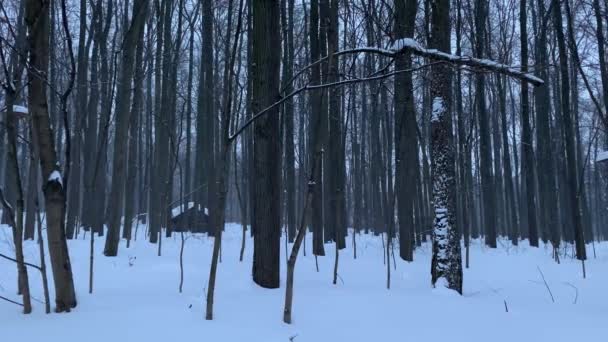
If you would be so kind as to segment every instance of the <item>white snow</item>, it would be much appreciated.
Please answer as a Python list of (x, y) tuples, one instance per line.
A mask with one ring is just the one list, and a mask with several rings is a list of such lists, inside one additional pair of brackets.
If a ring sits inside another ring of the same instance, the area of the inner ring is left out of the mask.
[[(185, 206), (183, 204), (173, 208), (172, 211), (172, 217), (176, 217), (177, 216), (186, 210), (193, 208), (195, 205), (195, 203), (193, 202), (189, 202), (187, 205), (187, 209), (184, 210)], [(205, 215), (209, 215), (208, 207), (207, 209), (205, 206), (204, 211)], [(200, 211), (202, 206), (199, 203), (198, 208)]]
[(487, 59), (481, 59), (473, 57), (456, 55), (440, 51), (436, 49), (425, 48), (422, 45), (412, 38), (403, 38), (395, 41), (389, 50), (373, 48), (364, 48), (368, 50), (375, 50), (386, 55), (395, 55), (405, 48), (416, 54), (437, 59), (453, 62), (472, 63), (489, 69), (500, 70), (526, 79), (529, 81), (539, 84), (544, 84), (543, 80), (529, 73), (525, 73), (516, 68)]
[[(448, 340), (452, 342), (488, 341), (497, 342), (536, 341), (566, 342), (579, 341), (603, 341), (608, 334), (608, 271), (608, 243), (595, 244), (597, 259), (588, 245), (587, 279), (582, 279), (580, 262), (573, 259), (571, 246), (559, 250), (566, 254), (559, 265), (552, 261), (550, 245), (532, 249), (524, 240), (517, 248), (501, 238), (498, 249), (488, 249), (478, 240), (472, 241), (469, 269), (464, 269), (464, 296), (439, 286), (433, 289), (430, 283), (431, 246), (427, 243), (415, 251), (415, 262), (407, 263), (399, 259), (396, 245), (397, 270), (391, 265), (391, 290), (386, 290), (386, 267), (383, 263), (383, 245), (379, 236), (357, 234), (357, 260), (353, 259), (352, 236), (347, 237), (347, 248), (340, 252), (338, 285), (332, 285), (334, 244), (325, 244), (326, 256), (318, 258), (320, 271), (315, 271), (315, 259), (311, 252), (311, 235), (307, 233), (306, 256), (300, 254), (296, 267), (292, 326), (282, 322), (285, 288), (284, 240), (281, 244), (281, 288), (272, 290), (260, 288), (251, 281), (252, 243), (248, 232), (244, 262), (238, 261), (242, 230), (239, 224), (227, 224), (222, 244), (222, 261), (218, 266), (214, 321), (205, 321), (205, 300), (213, 240), (204, 235), (187, 234), (184, 256), (185, 275), (183, 293), (178, 293), (180, 236), (162, 239), (162, 257), (157, 256), (157, 245), (150, 245), (145, 238), (146, 226), (139, 225), (137, 238), (128, 250), (122, 239), (117, 258), (103, 257), (104, 240), (98, 239), (95, 244), (94, 294), (88, 294), (89, 240), (82, 237), (68, 241), (79, 305), (70, 313), (45, 315), (40, 275), (35, 269), (29, 269), (34, 311), (30, 316), (23, 316), (20, 307), (0, 300), (0, 341), (124, 342), (213, 341), (256, 342), (306, 342), (345, 341), (351, 342)], [(0, 259), (0, 295), (20, 302), (16, 292), (17, 279), (15, 263)], [(13, 254), (11, 234), (8, 226), (0, 226), (0, 253)], [(39, 264), (36, 242), (25, 241), (25, 257), (27, 262)], [(541, 269), (555, 298), (553, 304), (536, 266)], [(54, 303), (50, 262), (47, 256), (51, 298)]]
[(416, 49), (420, 49), (422, 48), (420, 44), (415, 40), (412, 38), (402, 38), (404, 39), (399, 39), (394, 42), (392, 46), (392, 50), (398, 51), (406, 47), (408, 47)]
[(603, 152), (599, 152), (596, 159), (596, 162), (600, 162), (608, 160), (608, 151), (601, 151)]
[(442, 114), (443, 116), (445, 109), (442, 97), (435, 97), (433, 100), (432, 107), (432, 111), (431, 122), (439, 122)]
[(13, 105), (13, 112), (16, 113), (26, 114), (28, 113), (28, 109), (26, 107), (18, 105)]
[(61, 185), (63, 185), (62, 182), (62, 178), (61, 173), (57, 170), (55, 170), (49, 175), (48, 180), (50, 182), (57, 182)]
[(176, 217), (177, 216), (185, 211), (194, 207), (194, 202), (188, 202), (187, 207), (187, 209), (185, 209), (185, 205), (183, 205), (183, 204), (173, 208), (172, 211), (172, 217)]

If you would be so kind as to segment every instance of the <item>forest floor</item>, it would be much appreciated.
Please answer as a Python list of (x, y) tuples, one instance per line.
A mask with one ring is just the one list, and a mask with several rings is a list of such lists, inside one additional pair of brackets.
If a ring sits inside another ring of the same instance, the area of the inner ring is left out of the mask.
[[(338, 284), (333, 285), (334, 245), (325, 244), (326, 257), (318, 257), (319, 269), (317, 273), (309, 234), (306, 244), (306, 256), (299, 256), (296, 268), (292, 325), (283, 324), (282, 318), (285, 290), (285, 256), (282, 243), (281, 289), (271, 290), (258, 287), (251, 281), (252, 240), (247, 233), (245, 260), (240, 263), (241, 225), (227, 224), (216, 289), (214, 321), (205, 321), (205, 302), (213, 238), (185, 234), (183, 294), (178, 292), (180, 276), (179, 259), (181, 239), (179, 233), (162, 241), (162, 257), (157, 256), (157, 246), (144, 241), (144, 228), (139, 227), (139, 238), (129, 248), (121, 241), (118, 257), (109, 258), (102, 255), (104, 238), (95, 241), (94, 294), (88, 294), (89, 238), (70, 241), (69, 247), (79, 305), (69, 314), (45, 314), (40, 276), (36, 270), (29, 269), (34, 311), (30, 316), (21, 315), (19, 306), (0, 300), (0, 341), (36, 341), (88, 342), (157, 341), (319, 342), (328, 341), (509, 341), (600, 341), (608, 337), (608, 243), (598, 244), (588, 246), (587, 278), (583, 280), (580, 262), (572, 259), (570, 247), (559, 265), (552, 260), (550, 245), (531, 249), (525, 241), (515, 247), (505, 240), (494, 250), (487, 248), (479, 241), (473, 241), (470, 252), (470, 268), (464, 270), (464, 292), (462, 296), (445, 289), (433, 289), (430, 284), (430, 245), (424, 245), (415, 251), (415, 262), (409, 263), (400, 260), (396, 249), (396, 270), (391, 262), (391, 289), (386, 288), (386, 266), (383, 262), (383, 244), (380, 236), (357, 235), (357, 260), (353, 258), (352, 235), (349, 239), (347, 249), (340, 251)], [(18, 301), (22, 299), (16, 295), (16, 265), (0, 258), (0, 295)], [(4, 225), (0, 229), (0, 253), (14, 255), (10, 230)], [(27, 241), (25, 245), (26, 261), (39, 265), (37, 244)]]

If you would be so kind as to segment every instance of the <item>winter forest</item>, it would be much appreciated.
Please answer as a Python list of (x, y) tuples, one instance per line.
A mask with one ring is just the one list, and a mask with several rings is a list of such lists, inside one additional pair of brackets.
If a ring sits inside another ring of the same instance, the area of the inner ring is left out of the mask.
[(126, 341), (206, 340), (217, 341), (359, 341), (416, 339), (462, 341), (588, 340), (598, 341), (608, 334), (608, 115), (608, 0), (0, 0), (0, 340)]

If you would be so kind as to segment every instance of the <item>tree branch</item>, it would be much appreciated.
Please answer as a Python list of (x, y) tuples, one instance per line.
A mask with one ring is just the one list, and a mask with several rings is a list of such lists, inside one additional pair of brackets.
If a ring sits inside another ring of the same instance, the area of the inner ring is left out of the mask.
[(422, 65), (418, 67), (390, 72), (381, 75), (362, 78), (357, 78), (324, 84), (314, 85), (308, 84), (297, 89), (296, 89), (276, 102), (265, 108), (253, 116), (248, 120), (235, 132), (229, 137), (229, 142), (231, 142), (247, 128), (260, 117), (264, 115), (270, 110), (301, 93), (306, 91), (322, 89), (346, 85), (351, 84), (378, 80), (391, 77), (403, 73), (412, 72), (435, 65), (433, 64), (446, 63), (442, 61)]
[(15, 304), (19, 306), (23, 306), (23, 304), (12, 300), (2, 296), (0, 296), (0, 299), (2, 299), (8, 302)]
[(442, 61), (457, 65), (468, 66), (474, 68), (493, 72), (506, 75), (537, 86), (543, 85), (544, 81), (532, 74), (523, 72), (511, 66), (499, 63), (486, 59), (481, 59), (468, 56), (463, 56), (442, 52), (435, 49), (428, 49), (423, 47), (416, 41), (410, 38), (396, 40), (390, 49), (384, 49), (372, 47), (365, 47), (341, 51), (336, 53), (335, 55), (358, 53), (374, 53), (389, 57), (395, 57), (403, 54), (408, 53), (438, 61)]
[[(16, 263), (20, 263), (15, 259), (10, 257), (1, 253), (0, 252), (0, 257)], [(41, 267), (36, 265), (25, 262), (23, 262), (24, 265), (32, 267), (42, 272), (42, 271)]]
[(64, 186), (67, 190), (69, 175), (70, 177), (71, 151), (71, 135), (68, 115), (67, 104), (68, 99), (73, 89), (76, 71), (72, 40), (67, 16), (65, 0), (61, 0), (62, 24), (65, 32), (70, 65), (70, 69), (67, 88), (66, 88), (60, 99), (63, 115), (63, 122), (65, 133), (65, 156), (66, 160), (63, 181)]

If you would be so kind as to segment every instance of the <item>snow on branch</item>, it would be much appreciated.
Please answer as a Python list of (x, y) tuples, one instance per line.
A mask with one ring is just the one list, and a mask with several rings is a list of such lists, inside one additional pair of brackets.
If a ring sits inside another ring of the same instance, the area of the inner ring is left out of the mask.
[(608, 161), (608, 151), (601, 151), (603, 152), (599, 152), (596, 158), (596, 162), (601, 162)]
[(534, 85), (539, 86), (544, 84), (543, 80), (529, 73), (523, 72), (514, 67), (507, 65), (498, 63), (491, 60), (451, 54), (439, 51), (435, 49), (428, 49), (423, 47), (415, 40), (411, 38), (405, 38), (395, 41), (390, 49), (385, 49), (374, 47), (364, 47), (339, 51), (331, 55), (325, 56), (313, 62), (294, 74), (294, 76), (287, 83), (292, 83), (297, 78), (313, 67), (324, 62), (328, 61), (331, 56), (337, 57), (344, 55), (363, 53), (371, 53), (378, 54), (393, 58), (408, 52), (413, 54), (431, 59), (431, 62), (416, 68), (395, 71), (378, 75), (346, 80), (323, 84), (318, 84), (314, 85), (308, 84), (292, 91), (291, 93), (283, 95), (285, 88), (281, 89), (281, 95), (280, 99), (254, 115), (247, 121), (228, 138), (229, 142), (233, 141), (248, 127), (256, 120), (287, 100), (305, 91), (341, 86), (348, 84), (371, 81), (394, 76), (400, 73), (411, 72), (439, 63), (447, 63), (456, 65), (467, 66), (475, 69), (493, 72), (509, 76)]
[(48, 182), (55, 182), (62, 186), (63, 186), (62, 178), (61, 174), (58, 170), (54, 170), (49, 176), (48, 178)]
[(18, 105), (13, 105), (13, 113), (17, 113), (26, 115), (27, 113), (28, 115), (28, 109), (26, 107)]
[(411, 38), (404, 38), (394, 42), (390, 49), (384, 49), (372, 47), (366, 47), (340, 51), (335, 54), (339, 55), (357, 53), (375, 53), (390, 57), (394, 57), (408, 52), (418, 56), (425, 57), (437, 61), (442, 61), (457, 65), (462, 65), (506, 75), (532, 84), (537, 87), (544, 84), (543, 80), (529, 73), (525, 73), (511, 66), (495, 62), (491, 60), (457, 55), (444, 52), (434, 49), (429, 49), (425, 48), (415, 40)]

